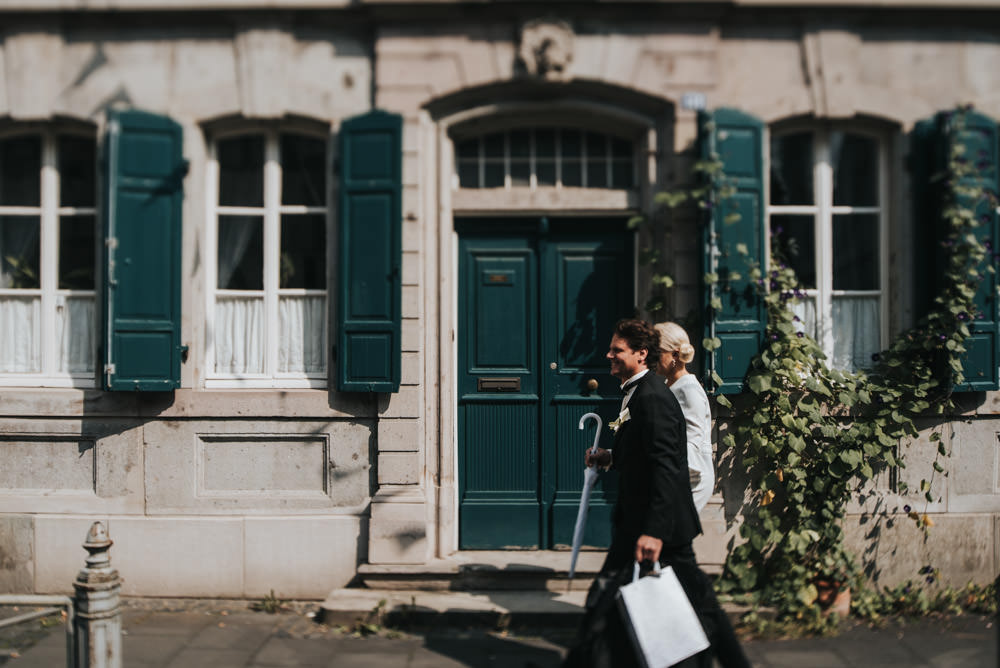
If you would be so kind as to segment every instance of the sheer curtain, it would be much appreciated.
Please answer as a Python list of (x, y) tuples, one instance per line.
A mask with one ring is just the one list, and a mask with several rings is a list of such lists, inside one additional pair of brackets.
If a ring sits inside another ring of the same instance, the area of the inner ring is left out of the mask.
[(326, 296), (285, 296), (279, 300), (280, 340), (278, 368), (279, 373), (321, 373), (325, 370), (326, 310)]
[(217, 296), (215, 314), (215, 364), (217, 372), (229, 374), (261, 374), (264, 370), (265, 351), (264, 346), (264, 303), (261, 297), (229, 297)]
[(96, 341), (94, 329), (95, 317), (95, 299), (89, 296), (66, 297), (64, 306), (56, 310), (56, 329), (59, 339), (59, 349), (58, 370), (63, 373), (87, 373), (93, 371)]
[[(879, 296), (834, 296), (832, 306), (832, 320), (831, 325), (834, 344), (833, 356), (828, 360), (829, 367), (853, 372), (871, 366), (873, 354), (880, 350), (880, 318)], [(818, 329), (816, 304), (814, 298), (804, 298), (790, 304), (790, 310), (801, 319), (798, 324), (799, 330), (819, 340), (821, 338)]]
[(880, 346), (879, 296), (863, 296), (839, 297), (835, 296), (832, 301), (834, 340), (834, 350), (831, 364), (835, 368), (853, 371), (871, 366), (873, 354), (879, 352)]
[(40, 317), (41, 301), (39, 297), (15, 297), (5, 296), (0, 298), (0, 373), (39, 373), (41, 369), (40, 344)]

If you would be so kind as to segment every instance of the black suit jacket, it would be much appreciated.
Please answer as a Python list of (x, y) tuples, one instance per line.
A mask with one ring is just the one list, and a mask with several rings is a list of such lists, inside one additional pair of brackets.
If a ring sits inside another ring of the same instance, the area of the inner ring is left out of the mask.
[(616, 431), (613, 447), (613, 466), (619, 473), (619, 492), (614, 514), (616, 542), (625, 541), (619, 548), (634, 554), (635, 541), (643, 534), (663, 540), (664, 549), (688, 545), (702, 530), (691, 492), (688, 469), (685, 419), (678, 402), (661, 377), (650, 371), (639, 380), (627, 406), (630, 416)]

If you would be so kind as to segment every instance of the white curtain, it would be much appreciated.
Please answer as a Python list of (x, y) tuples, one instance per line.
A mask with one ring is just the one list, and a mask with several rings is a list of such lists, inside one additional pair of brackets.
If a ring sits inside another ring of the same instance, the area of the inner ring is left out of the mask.
[(793, 301), (789, 302), (790, 308), (794, 315), (798, 316), (799, 321), (795, 323), (798, 330), (812, 337), (818, 341), (819, 337), (817, 329), (817, 315), (815, 298), (809, 297), (803, 297)]
[(215, 372), (226, 374), (261, 374), (264, 370), (264, 303), (261, 297), (243, 298), (218, 297), (216, 302), (215, 315)]
[[(831, 326), (834, 344), (833, 354), (828, 363), (830, 367), (853, 372), (872, 365), (872, 355), (880, 350), (879, 296), (856, 296), (846, 297), (833, 297)], [(798, 328), (818, 341), (822, 341), (818, 330), (815, 298), (802, 298), (793, 303), (790, 307), (793, 313), (799, 317)]]
[(853, 371), (872, 366), (872, 355), (880, 350), (879, 298), (875, 296), (857, 296), (855, 297), (834, 297), (832, 305), (833, 314), (834, 350), (831, 365), (835, 368)]
[(41, 301), (39, 297), (0, 297), (0, 373), (39, 373), (41, 369), (40, 344), (40, 311)]
[(64, 306), (56, 311), (56, 329), (59, 340), (59, 349), (58, 370), (63, 373), (83, 373), (92, 372), (94, 368), (95, 342), (95, 308), (94, 297), (66, 297)]
[(281, 297), (279, 301), (279, 330), (278, 373), (322, 373), (325, 369), (326, 313), (326, 295), (292, 296)]

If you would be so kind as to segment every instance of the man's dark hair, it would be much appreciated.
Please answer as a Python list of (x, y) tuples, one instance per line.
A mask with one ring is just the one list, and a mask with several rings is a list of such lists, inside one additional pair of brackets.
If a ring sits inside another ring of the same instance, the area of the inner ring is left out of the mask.
[(639, 319), (621, 319), (615, 326), (614, 334), (624, 340), (632, 350), (637, 351), (643, 349), (647, 350), (646, 367), (653, 371), (658, 368), (661, 351), (659, 332), (651, 325)]

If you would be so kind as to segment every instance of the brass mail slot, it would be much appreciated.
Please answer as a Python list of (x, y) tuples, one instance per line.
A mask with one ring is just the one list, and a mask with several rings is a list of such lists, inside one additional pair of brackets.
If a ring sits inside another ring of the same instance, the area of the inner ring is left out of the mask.
[(481, 377), (478, 380), (478, 392), (519, 392), (521, 389), (521, 381), (520, 377), (493, 378)]

